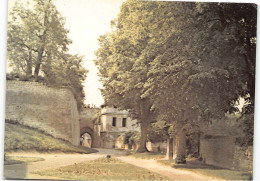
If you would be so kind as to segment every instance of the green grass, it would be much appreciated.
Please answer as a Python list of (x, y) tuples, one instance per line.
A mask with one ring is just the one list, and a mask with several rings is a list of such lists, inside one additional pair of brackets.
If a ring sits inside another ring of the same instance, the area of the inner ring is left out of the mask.
[(252, 173), (244, 171), (239, 171), (226, 169), (210, 165), (204, 164), (197, 160), (189, 160), (188, 159), (187, 164), (174, 164), (174, 161), (164, 160), (160, 160), (156, 161), (164, 165), (170, 166), (174, 168), (179, 169), (191, 171), (200, 174), (205, 175), (219, 179), (232, 180), (248, 180), (252, 174)]
[(128, 156), (131, 156), (138, 159), (156, 159), (154, 160), (165, 158), (165, 154), (161, 153), (157, 153), (147, 152), (149, 153), (145, 152), (147, 153), (132, 153)]
[(74, 146), (70, 143), (69, 142), (58, 139), (46, 134), (39, 130), (18, 124), (5, 123), (5, 142), (4, 146), (5, 152), (10, 152), (29, 151), (48, 152), (52, 152), (81, 153), (90, 153), (97, 152), (97, 150), (85, 147), (78, 147)]
[(100, 158), (95, 160), (87, 162), (84, 162), (51, 170), (33, 172), (33, 174), (37, 174), (43, 176), (56, 177), (61, 179), (80, 180), (166, 180), (170, 178), (160, 175), (156, 173), (151, 172), (145, 169), (139, 168), (121, 161), (116, 158)]
[(26, 163), (35, 162), (42, 161), (46, 160), (44, 158), (34, 157), (30, 157), (14, 156), (6, 156), (5, 158), (4, 165), (19, 164)]

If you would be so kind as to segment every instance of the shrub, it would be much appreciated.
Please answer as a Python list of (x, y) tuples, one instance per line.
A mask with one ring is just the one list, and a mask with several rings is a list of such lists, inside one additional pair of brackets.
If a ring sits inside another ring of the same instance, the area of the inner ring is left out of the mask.
[(20, 75), (19, 74), (15, 72), (10, 72), (12, 73), (6, 73), (6, 80), (13, 80), (18, 79)]
[(133, 145), (134, 143), (138, 143), (140, 140), (140, 133), (137, 131), (131, 131), (133, 130), (129, 131), (125, 133), (124, 133), (123, 137), (124, 141), (124, 144), (128, 144)]

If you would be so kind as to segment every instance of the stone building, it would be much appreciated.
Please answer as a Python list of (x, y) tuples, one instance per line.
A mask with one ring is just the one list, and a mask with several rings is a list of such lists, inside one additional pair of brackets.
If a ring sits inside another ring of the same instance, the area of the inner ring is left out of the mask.
[(119, 136), (128, 131), (133, 130), (140, 131), (140, 127), (137, 122), (137, 120), (131, 119), (129, 116), (129, 112), (125, 110), (120, 110), (114, 107), (105, 106), (101, 109), (100, 124), (100, 137), (101, 139), (100, 146), (104, 148), (115, 148), (116, 146), (116, 141)]

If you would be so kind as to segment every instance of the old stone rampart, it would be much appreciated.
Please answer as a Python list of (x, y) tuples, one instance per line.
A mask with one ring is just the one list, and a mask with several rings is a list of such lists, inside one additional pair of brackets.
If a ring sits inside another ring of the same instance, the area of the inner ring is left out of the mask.
[(79, 145), (80, 132), (79, 118), (79, 114), (77, 108), (77, 104), (72, 92), (71, 92), (69, 88), (61, 87), (50, 87), (36, 82), (10, 81), (8, 80), (6, 84), (6, 108), (5, 115), (6, 119), (13, 120), (25, 125), (32, 127), (37, 128), (54, 136), (68, 141), (75, 145)]
[(251, 171), (253, 166), (253, 152), (252, 147), (249, 147), (246, 151), (242, 148), (235, 144), (235, 138), (231, 136), (230, 137), (226, 136), (221, 137), (204, 138), (200, 140), (200, 154), (202, 157), (205, 163), (225, 168), (237, 170), (247, 170)]

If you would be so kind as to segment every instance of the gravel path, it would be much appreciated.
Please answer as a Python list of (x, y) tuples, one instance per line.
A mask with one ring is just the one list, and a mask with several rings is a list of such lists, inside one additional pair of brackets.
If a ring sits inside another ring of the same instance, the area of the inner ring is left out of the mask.
[(126, 152), (117, 150), (107, 149), (96, 149), (100, 152), (91, 154), (70, 154), (54, 153), (50, 154), (34, 153), (14, 153), (8, 155), (16, 156), (33, 157), (37, 157), (44, 158), (44, 161), (34, 162), (24, 164), (4, 165), (4, 177), (11, 179), (24, 179), (22, 178), (31, 179), (58, 179), (60, 178), (41, 176), (32, 174), (31, 172), (40, 170), (53, 169), (59, 168), (59, 167), (92, 160), (108, 155), (110, 155), (135, 166), (147, 169), (153, 172), (155, 172), (168, 177), (173, 180), (215, 180), (217, 179), (206, 176), (197, 174), (189, 171), (185, 171), (176, 169), (166, 166), (160, 164), (156, 162), (156, 160), (135, 159), (135, 158), (126, 156)]
[(162, 165), (156, 162), (156, 160), (151, 160), (153, 159), (148, 160), (142, 159), (137, 159), (130, 157), (117, 157), (121, 160), (130, 164), (134, 165), (138, 167), (144, 168), (157, 173), (168, 177), (173, 180), (216, 180), (216, 178), (214, 178), (202, 175), (197, 174), (193, 172), (175, 169), (176, 168), (170, 168), (172, 167)]
[[(103, 156), (102, 154), (70, 154), (54, 153), (50, 154), (34, 153), (15, 153), (11, 154), (8, 154), (13, 156), (34, 157), (38, 157), (46, 159), (43, 161), (27, 163), (28, 164), (21, 164), (5, 165), (4, 168), (4, 177), (7, 178), (20, 179), (24, 178), (29, 179), (34, 179), (47, 178), (46, 176), (44, 177), (30, 173), (31, 172), (40, 170), (53, 169), (58, 168), (62, 166), (72, 165), (73, 164), (96, 159)], [(48, 177), (48, 179), (55, 179), (52, 177)]]

